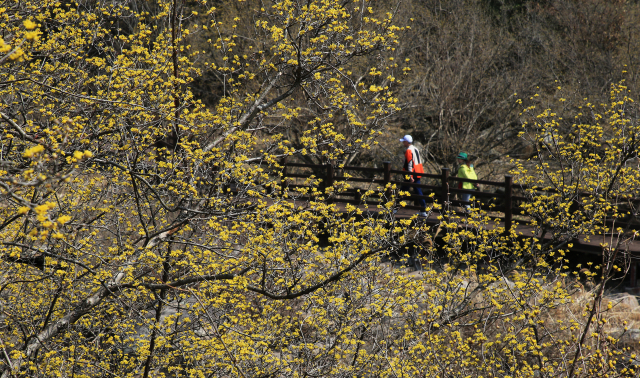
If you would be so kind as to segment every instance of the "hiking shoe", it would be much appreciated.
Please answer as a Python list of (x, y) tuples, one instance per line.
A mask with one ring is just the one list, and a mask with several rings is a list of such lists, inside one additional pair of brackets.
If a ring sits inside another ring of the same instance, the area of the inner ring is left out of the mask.
[(428, 217), (428, 214), (424, 211), (422, 211), (417, 214), (421, 217)]

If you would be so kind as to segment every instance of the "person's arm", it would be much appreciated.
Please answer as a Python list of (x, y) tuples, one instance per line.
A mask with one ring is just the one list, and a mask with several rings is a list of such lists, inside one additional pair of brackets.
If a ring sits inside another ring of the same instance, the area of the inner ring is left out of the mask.
[[(474, 180), (476, 180), (478, 179), (474, 169), (473, 167), (470, 167), (470, 170), (474, 178)], [(478, 183), (474, 183), (473, 185), (475, 186), (476, 190), (479, 190), (480, 188)]]
[[(406, 152), (405, 150), (405, 158), (407, 162), (407, 171), (409, 172), (413, 172), (414, 170), (413, 155), (410, 148), (407, 148)], [(410, 175), (410, 182), (414, 182), (414, 179), (412, 175)]]

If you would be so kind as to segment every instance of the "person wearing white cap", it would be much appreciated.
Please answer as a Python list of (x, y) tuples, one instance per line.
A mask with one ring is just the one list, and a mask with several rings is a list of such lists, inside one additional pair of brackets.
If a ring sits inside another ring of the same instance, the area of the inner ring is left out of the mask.
[[(400, 139), (406, 149), (405, 152), (405, 161), (402, 170), (414, 173), (424, 173), (421, 156), (419, 152), (415, 146), (413, 146), (413, 139), (411, 135), (406, 135)], [(419, 213), (420, 216), (427, 216), (426, 210), (426, 201), (423, 199), (414, 200), (416, 205), (421, 207), (422, 209)], [(419, 185), (421, 176), (410, 175), (409, 182)], [(415, 195), (423, 196), (421, 188), (417, 186), (413, 186)], [(403, 191), (408, 191), (410, 186), (404, 186), (400, 189)]]

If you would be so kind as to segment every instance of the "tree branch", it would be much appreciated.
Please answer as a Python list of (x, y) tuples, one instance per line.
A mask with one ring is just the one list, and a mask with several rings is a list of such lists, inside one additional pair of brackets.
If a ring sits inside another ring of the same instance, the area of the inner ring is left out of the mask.
[[(27, 360), (45, 344), (49, 340), (57, 335), (61, 330), (74, 323), (92, 309), (102, 302), (102, 300), (113, 293), (112, 289), (117, 288), (120, 282), (126, 275), (124, 272), (120, 272), (114, 277), (112, 282), (96, 291), (93, 295), (85, 299), (66, 315), (57, 321), (51, 324), (35, 336), (31, 340), (26, 346), (24, 351), (21, 356), (12, 362), (13, 370), (19, 370), (25, 361)], [(8, 378), (12, 373), (12, 369), (5, 368), (0, 378)]]
[(330, 283), (340, 280), (342, 276), (352, 270), (357, 266), (365, 259), (376, 254), (377, 253), (386, 249), (387, 248), (381, 248), (367, 252), (344, 269), (334, 274), (330, 277), (323, 281), (306, 289), (304, 289), (298, 292), (285, 295), (279, 295), (273, 294), (263, 289), (250, 285), (246, 286), (248, 290), (258, 293), (275, 300), (294, 299), (313, 292)]

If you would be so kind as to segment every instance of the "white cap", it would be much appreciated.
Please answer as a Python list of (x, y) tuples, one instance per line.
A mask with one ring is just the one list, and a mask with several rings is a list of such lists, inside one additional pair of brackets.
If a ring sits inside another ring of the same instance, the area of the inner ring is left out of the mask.
[(412, 139), (411, 135), (406, 135), (399, 141), (403, 142), (405, 141), (409, 143), (413, 143), (413, 137)]

